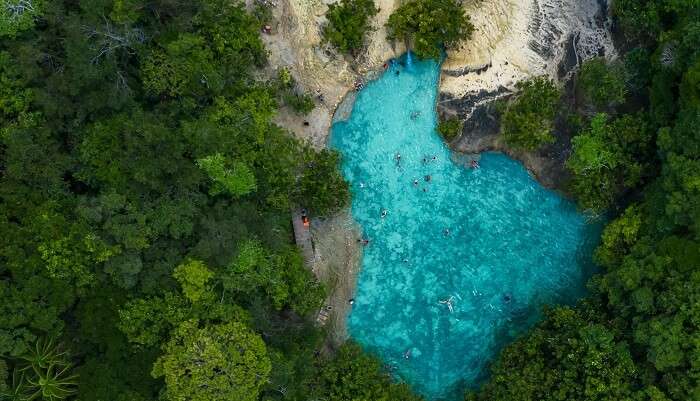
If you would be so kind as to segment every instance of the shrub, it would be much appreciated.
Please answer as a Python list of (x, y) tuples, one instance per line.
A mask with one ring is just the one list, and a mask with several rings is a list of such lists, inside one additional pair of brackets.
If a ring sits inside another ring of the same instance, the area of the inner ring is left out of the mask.
[(517, 83), (517, 88), (520, 92), (515, 98), (502, 107), (501, 131), (508, 145), (518, 149), (535, 150), (546, 144), (555, 142), (552, 134), (553, 120), (556, 115), (560, 96), (560, 92), (551, 79), (542, 76)]
[(379, 10), (376, 8), (373, 0), (342, 0), (337, 3), (330, 4), (326, 16), (328, 20), (328, 24), (323, 31), (325, 39), (344, 53), (354, 53), (362, 47), (365, 33), (369, 28), (369, 18), (377, 14)]
[(455, 117), (440, 121), (437, 130), (445, 140), (449, 142), (459, 136), (462, 130), (463, 126), (463, 122), (459, 119)]
[(299, 94), (292, 92), (288, 92), (283, 95), (283, 99), (285, 103), (292, 108), (296, 112), (305, 115), (311, 112), (315, 107), (312, 97), (307, 94)]

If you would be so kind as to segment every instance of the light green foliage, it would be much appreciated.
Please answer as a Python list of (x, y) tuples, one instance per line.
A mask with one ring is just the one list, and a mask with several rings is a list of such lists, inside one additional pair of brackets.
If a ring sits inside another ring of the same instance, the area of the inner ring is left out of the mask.
[(119, 311), (120, 321), (118, 327), (127, 337), (133, 343), (152, 346), (162, 341), (172, 327), (185, 320), (188, 314), (188, 306), (184, 298), (168, 292), (164, 297), (143, 298), (134, 300), (127, 303), (124, 308)]
[(443, 44), (446, 48), (455, 47), (461, 42), (470, 38), (474, 28), (461, 5), (453, 0), (411, 0), (402, 5), (392, 13), (386, 24), (389, 31), (388, 38), (392, 40), (400, 40), (407, 41), (411, 49), (421, 58), (440, 58)]
[(173, 276), (179, 283), (185, 296), (190, 302), (195, 303), (201, 300), (211, 293), (208, 287), (208, 283), (214, 275), (201, 261), (193, 260), (189, 260), (175, 268)]
[(222, 280), (225, 289), (234, 293), (237, 298), (247, 299), (261, 292), (270, 301), (276, 310), (288, 306), (300, 314), (304, 315), (313, 311), (319, 307), (325, 295), (323, 288), (319, 285), (311, 273), (304, 268), (302, 259), (298, 251), (290, 249), (278, 254), (272, 253), (263, 247), (259, 241), (249, 240), (240, 245), (238, 255), (224, 273)]
[(0, 0), (0, 39), (4, 36), (14, 37), (22, 32), (32, 28), (35, 24), (35, 20), (43, 14), (44, 0)]
[(599, 265), (607, 267), (618, 265), (622, 260), (623, 256), (628, 253), (632, 246), (638, 241), (642, 223), (642, 215), (639, 205), (632, 205), (627, 208), (622, 215), (607, 225), (602, 235), (601, 242), (595, 252), (595, 260)]
[(347, 205), (349, 198), (349, 190), (348, 185), (338, 170), (340, 157), (337, 152), (324, 149), (319, 152), (306, 150), (305, 165), (299, 181), (299, 203), (315, 214), (323, 216), (331, 215)]
[(237, 162), (227, 163), (227, 161), (221, 153), (216, 154), (197, 160), (197, 165), (204, 170), (214, 183), (210, 190), (210, 195), (216, 195), (225, 192), (236, 197), (247, 195), (256, 189), (256, 184), (255, 177), (252, 172), (245, 163)]
[(226, 400), (255, 401), (266, 382), (271, 370), (271, 365), (264, 343), (260, 337), (241, 323), (235, 321), (224, 324), (199, 327), (196, 321), (188, 321), (183, 323), (176, 329), (168, 343), (163, 347), (164, 353), (157, 361), (153, 370), (153, 377), (163, 377), (165, 384), (164, 398), (173, 401), (186, 400), (197, 401)]
[(593, 117), (589, 128), (572, 139), (573, 151), (565, 166), (573, 173), (571, 187), (581, 207), (598, 213), (607, 208), (625, 191), (639, 184), (644, 176), (649, 174), (652, 136), (642, 115), (625, 115), (613, 121), (608, 121), (608, 115), (601, 113)]
[(6, 52), (0, 52), (0, 140), (4, 137), (9, 130), (16, 127), (26, 128), (35, 125), (40, 119), (38, 114), (30, 111), (33, 94), (32, 90), (24, 86), (21, 77), (20, 71), (18, 71), (16, 62), (10, 54)]
[(551, 79), (541, 76), (517, 83), (516, 86), (519, 92), (515, 97), (502, 107), (501, 126), (501, 131), (508, 145), (515, 148), (530, 150), (535, 150), (546, 144), (553, 143), (555, 139), (552, 133), (554, 120), (559, 106), (560, 91)]
[(313, 378), (310, 384), (311, 392), (316, 399), (326, 399), (340, 401), (370, 400), (375, 401), (419, 401), (423, 399), (411, 393), (406, 384), (399, 384), (393, 383), (389, 375), (382, 371), (380, 362), (374, 357), (364, 354), (358, 344), (351, 342), (347, 342), (340, 347), (335, 358), (325, 363), (321, 368), (317, 376)]
[(324, 38), (344, 53), (355, 54), (363, 45), (364, 37), (369, 27), (369, 19), (378, 13), (378, 11), (373, 0), (341, 0), (337, 2), (329, 4), (326, 16), (328, 20), (328, 24), (323, 31)]
[(113, 0), (112, 10), (110, 14), (111, 19), (118, 23), (125, 24), (130, 24), (134, 23), (142, 16), (143, 4), (141, 0)]
[(587, 100), (591, 102), (597, 107), (603, 109), (618, 105), (624, 102), (627, 93), (626, 80), (626, 72), (623, 65), (619, 63), (609, 63), (603, 58), (595, 58), (582, 63), (578, 84)]
[(458, 137), (462, 133), (463, 123), (458, 117), (453, 117), (448, 119), (440, 121), (438, 125), (437, 129), (441, 136), (448, 142)]

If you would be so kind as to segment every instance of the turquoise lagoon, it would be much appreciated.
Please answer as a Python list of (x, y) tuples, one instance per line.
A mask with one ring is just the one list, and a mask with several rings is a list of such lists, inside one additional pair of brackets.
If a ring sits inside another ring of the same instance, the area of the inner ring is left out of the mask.
[(331, 145), (343, 155), (342, 171), (352, 187), (352, 214), (370, 243), (365, 247), (353, 308), (348, 318), (349, 335), (369, 351), (379, 356), (397, 379), (405, 381), (429, 400), (459, 400), (465, 387), (473, 387), (487, 375), (488, 365), (500, 349), (537, 320), (544, 304), (573, 303), (585, 293), (584, 284), (591, 274), (590, 255), (599, 231), (583, 217), (571, 202), (540, 186), (519, 163), (499, 153), (483, 153), (478, 170), (458, 162), (436, 133), (436, 99), (440, 65), (433, 61), (412, 61), (404, 57), (401, 62), (392, 63), (380, 78), (371, 82), (359, 93), (348, 120), (337, 121), (332, 128)]

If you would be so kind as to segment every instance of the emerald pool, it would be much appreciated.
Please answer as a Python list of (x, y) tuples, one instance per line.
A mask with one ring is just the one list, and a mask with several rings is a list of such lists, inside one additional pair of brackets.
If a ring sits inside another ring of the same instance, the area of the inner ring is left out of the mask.
[(478, 384), (487, 374), (488, 364), (503, 346), (538, 320), (544, 304), (573, 303), (585, 293), (584, 285), (591, 273), (590, 256), (599, 231), (583, 217), (571, 202), (540, 186), (519, 163), (499, 153), (482, 154), (479, 169), (472, 169), (449, 151), (436, 132), (436, 99), (440, 65), (434, 61), (412, 61), (405, 58), (390, 65), (378, 79), (370, 82), (359, 92), (349, 117), (334, 123), (329, 144), (343, 155), (342, 170), (352, 189), (352, 214), (369, 243), (364, 247), (361, 272), (348, 324), (350, 336), (370, 352), (378, 355), (398, 380), (404, 380), (429, 400), (460, 400), (463, 389)]

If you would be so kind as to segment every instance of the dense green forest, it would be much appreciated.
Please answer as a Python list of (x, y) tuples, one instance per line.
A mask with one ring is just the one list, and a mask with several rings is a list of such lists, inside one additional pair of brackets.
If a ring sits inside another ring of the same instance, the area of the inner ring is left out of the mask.
[[(303, 114), (314, 107), (310, 97), (295, 92), (289, 71), (270, 72), (259, 31), (270, 15), (261, 9), (249, 14), (239, 4), (226, 0), (0, 0), (0, 400), (146, 401), (151, 400), (296, 400), (383, 401), (420, 400), (404, 384), (393, 384), (379, 362), (349, 342), (331, 355), (322, 352), (325, 333), (312, 325), (309, 315), (319, 307), (327, 290), (305, 269), (291, 234), (290, 208), (303, 203), (314, 216), (328, 216), (346, 205), (350, 191), (337, 169), (338, 154), (314, 150), (271, 122), (282, 103)], [(567, 166), (573, 175), (569, 188), (583, 209), (612, 215), (595, 256), (602, 272), (590, 282), (591, 295), (575, 307), (551, 308), (542, 322), (505, 350), (493, 365), (491, 378), (467, 400), (700, 400), (700, 130), (700, 7), (696, 0), (614, 0), (612, 7), (626, 50), (617, 64), (596, 60), (584, 64), (576, 81), (579, 104), (568, 119), (577, 132)], [(451, 1), (423, 0), (402, 5), (389, 21), (392, 38), (411, 41), (422, 56), (438, 56), (441, 44), (452, 45), (474, 33), (468, 19)], [(558, 92), (546, 81), (532, 81), (504, 110), (504, 132), (514, 145), (532, 149), (550, 142)], [(343, 51), (356, 52), (375, 8), (366, 2), (345, 0), (333, 8), (328, 40)], [(456, 120), (440, 129), (448, 138), (460, 129)], [(354, 20), (344, 21), (354, 6), (365, 11)], [(543, 103), (534, 109), (527, 96)], [(533, 92), (547, 90), (544, 99)]]

